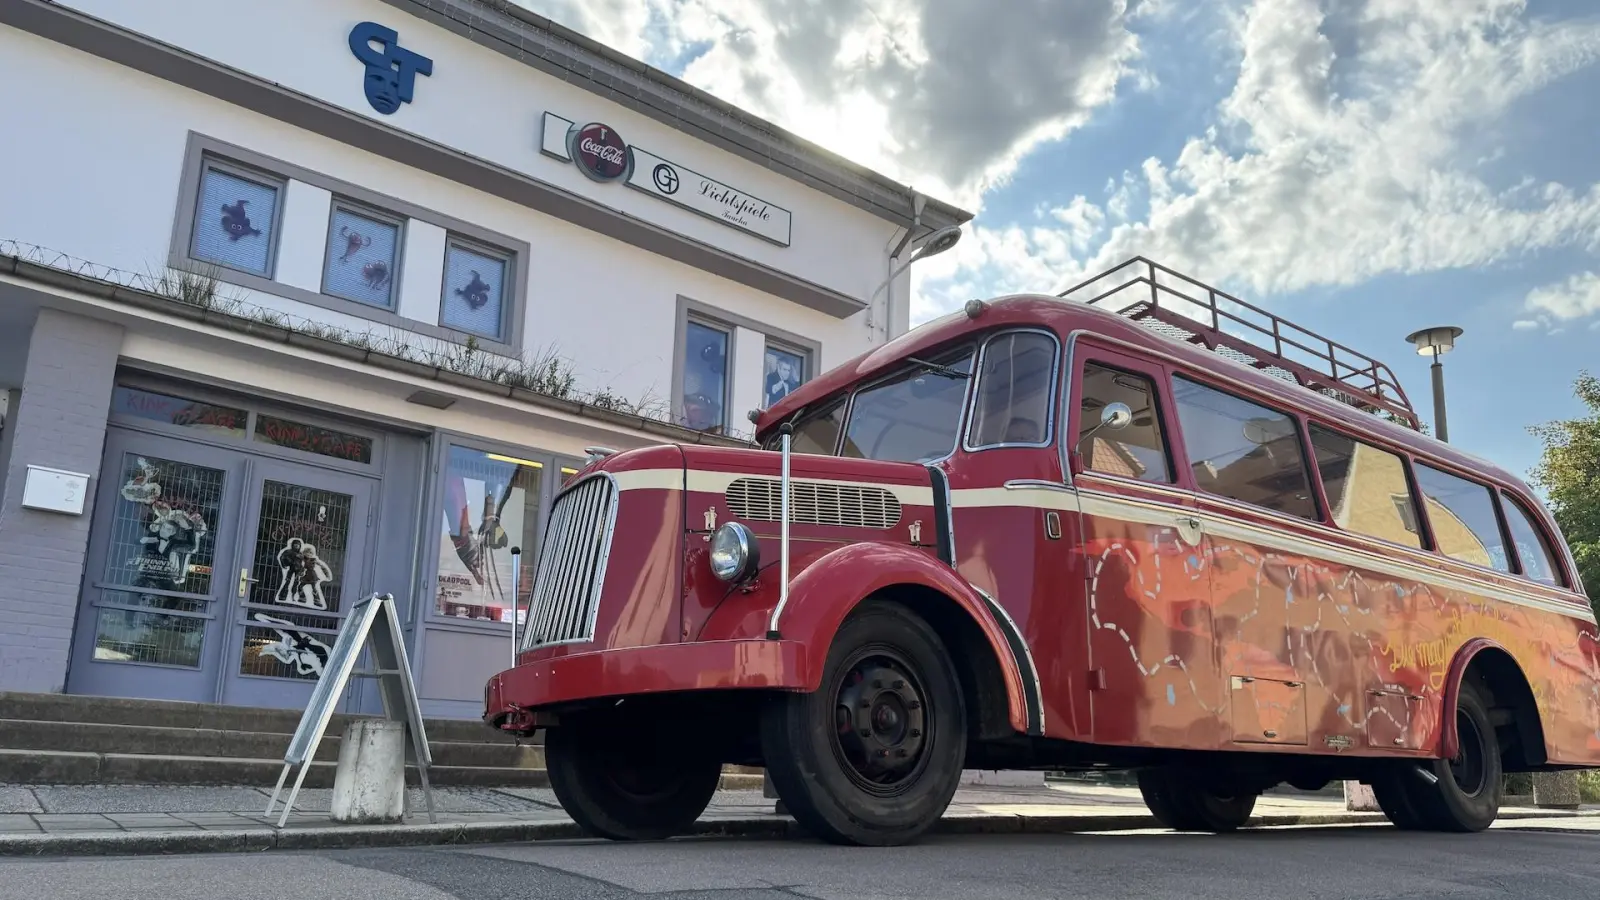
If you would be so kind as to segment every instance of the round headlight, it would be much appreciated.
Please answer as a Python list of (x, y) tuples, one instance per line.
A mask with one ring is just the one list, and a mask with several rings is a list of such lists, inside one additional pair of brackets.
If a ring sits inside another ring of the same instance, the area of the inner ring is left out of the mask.
[(726, 582), (742, 581), (754, 576), (759, 566), (759, 550), (756, 538), (746, 526), (736, 522), (728, 522), (716, 529), (711, 539), (710, 564), (714, 576)]

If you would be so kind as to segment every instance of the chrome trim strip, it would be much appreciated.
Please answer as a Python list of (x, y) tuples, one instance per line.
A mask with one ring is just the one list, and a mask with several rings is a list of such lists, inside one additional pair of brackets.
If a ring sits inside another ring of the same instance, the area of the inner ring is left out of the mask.
[[(1277, 530), (1251, 525), (1185, 506), (1178, 510), (1201, 519), (1208, 535), (1228, 537), (1283, 551), (1377, 572), (1393, 577), (1422, 583), (1569, 617), (1594, 624), (1594, 613), (1585, 607), (1440, 571), (1437, 558), (1425, 562), (1406, 548), (1392, 545), (1407, 558), (1397, 559), (1368, 550), (1338, 546), (1324, 540), (1289, 535)], [(1138, 523), (1167, 526), (1173, 522), (1174, 507), (1088, 490), (1079, 490), (1079, 500), (1082, 514)]]

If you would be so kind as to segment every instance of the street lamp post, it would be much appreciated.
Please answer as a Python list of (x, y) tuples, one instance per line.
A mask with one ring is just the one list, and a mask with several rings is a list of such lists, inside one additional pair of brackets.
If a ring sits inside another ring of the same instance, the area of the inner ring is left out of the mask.
[(1431, 367), (1434, 413), (1438, 439), (1448, 442), (1448, 433), (1445, 394), (1441, 356), (1452, 349), (1456, 339), (1462, 335), (1463, 329), (1453, 326), (1438, 326), (1417, 331), (1407, 336), (1407, 341), (1415, 346), (1419, 355), (1433, 358)]

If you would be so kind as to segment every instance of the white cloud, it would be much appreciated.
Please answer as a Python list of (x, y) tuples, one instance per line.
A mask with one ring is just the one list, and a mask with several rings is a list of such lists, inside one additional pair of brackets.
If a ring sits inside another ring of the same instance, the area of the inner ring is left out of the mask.
[[(1527, 20), (1522, 0), (1372, 0), (1359, 4), (1326, 4), (1312, 0), (1257, 0), (1237, 19), (1238, 76), (1210, 131), (1191, 139), (1168, 165), (1154, 159), (1108, 183), (1107, 215), (1115, 224), (1093, 254), (1076, 254), (1033, 289), (1058, 289), (1088, 270), (1100, 270), (1134, 254), (1146, 254), (1212, 281), (1237, 283), (1256, 293), (1287, 292), (1312, 286), (1357, 284), (1384, 273), (1416, 273), (1497, 263), (1531, 251), (1566, 246), (1600, 248), (1600, 185), (1573, 187), (1532, 180), (1497, 189), (1486, 180), (1475, 152), (1464, 152), (1467, 137), (1494, 124), (1515, 101), (1600, 59), (1600, 18), (1555, 23)], [(924, 278), (934, 309), (957, 300), (943, 282)], [(1126, 222), (1135, 196), (1147, 202), (1148, 214)], [(976, 271), (1010, 267), (976, 260)], [(979, 242), (978, 247), (1011, 247), (1007, 241)]]
[[(1600, 316), (1600, 275), (1589, 270), (1574, 275), (1557, 284), (1544, 286), (1532, 290), (1525, 299), (1524, 308), (1533, 317), (1516, 321), (1514, 327), (1520, 329), (1544, 328), (1553, 332), (1561, 330), (1562, 326), (1577, 320)], [(1600, 327), (1600, 318), (1592, 325)]]
[(1010, 0), (1000, 4), (969, 0), (606, 0), (596, 8), (573, 0), (520, 0), (525, 6), (632, 54), (647, 58), (692, 57), (682, 74), (683, 79), (827, 148), (944, 199), (976, 209), (985, 190), (1007, 179), (1022, 156), (1043, 142), (1060, 138), (1112, 99), (1118, 84), (1132, 75), (1141, 49), (1130, 24), (1144, 16), (1161, 17), (1165, 0)]

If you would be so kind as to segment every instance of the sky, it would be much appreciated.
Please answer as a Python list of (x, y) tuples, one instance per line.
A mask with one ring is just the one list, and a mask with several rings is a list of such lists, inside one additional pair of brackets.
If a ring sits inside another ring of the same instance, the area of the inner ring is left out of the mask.
[(1454, 351), (1444, 356), (1451, 442), (1527, 477), (1541, 450), (1526, 426), (1584, 413), (1571, 388), (1581, 369), (1600, 373), (1600, 42), (1600, 5), (1591, 0), (520, 0), (524, 5), (862, 164), (976, 214), (956, 248), (913, 265), (913, 326), (978, 297), (1021, 291), (1058, 291), (1136, 255), (1149, 257), (1389, 364), (1425, 422), (1433, 419), (1428, 363), (1404, 339), (1413, 330), (1442, 324), (1465, 329)]

